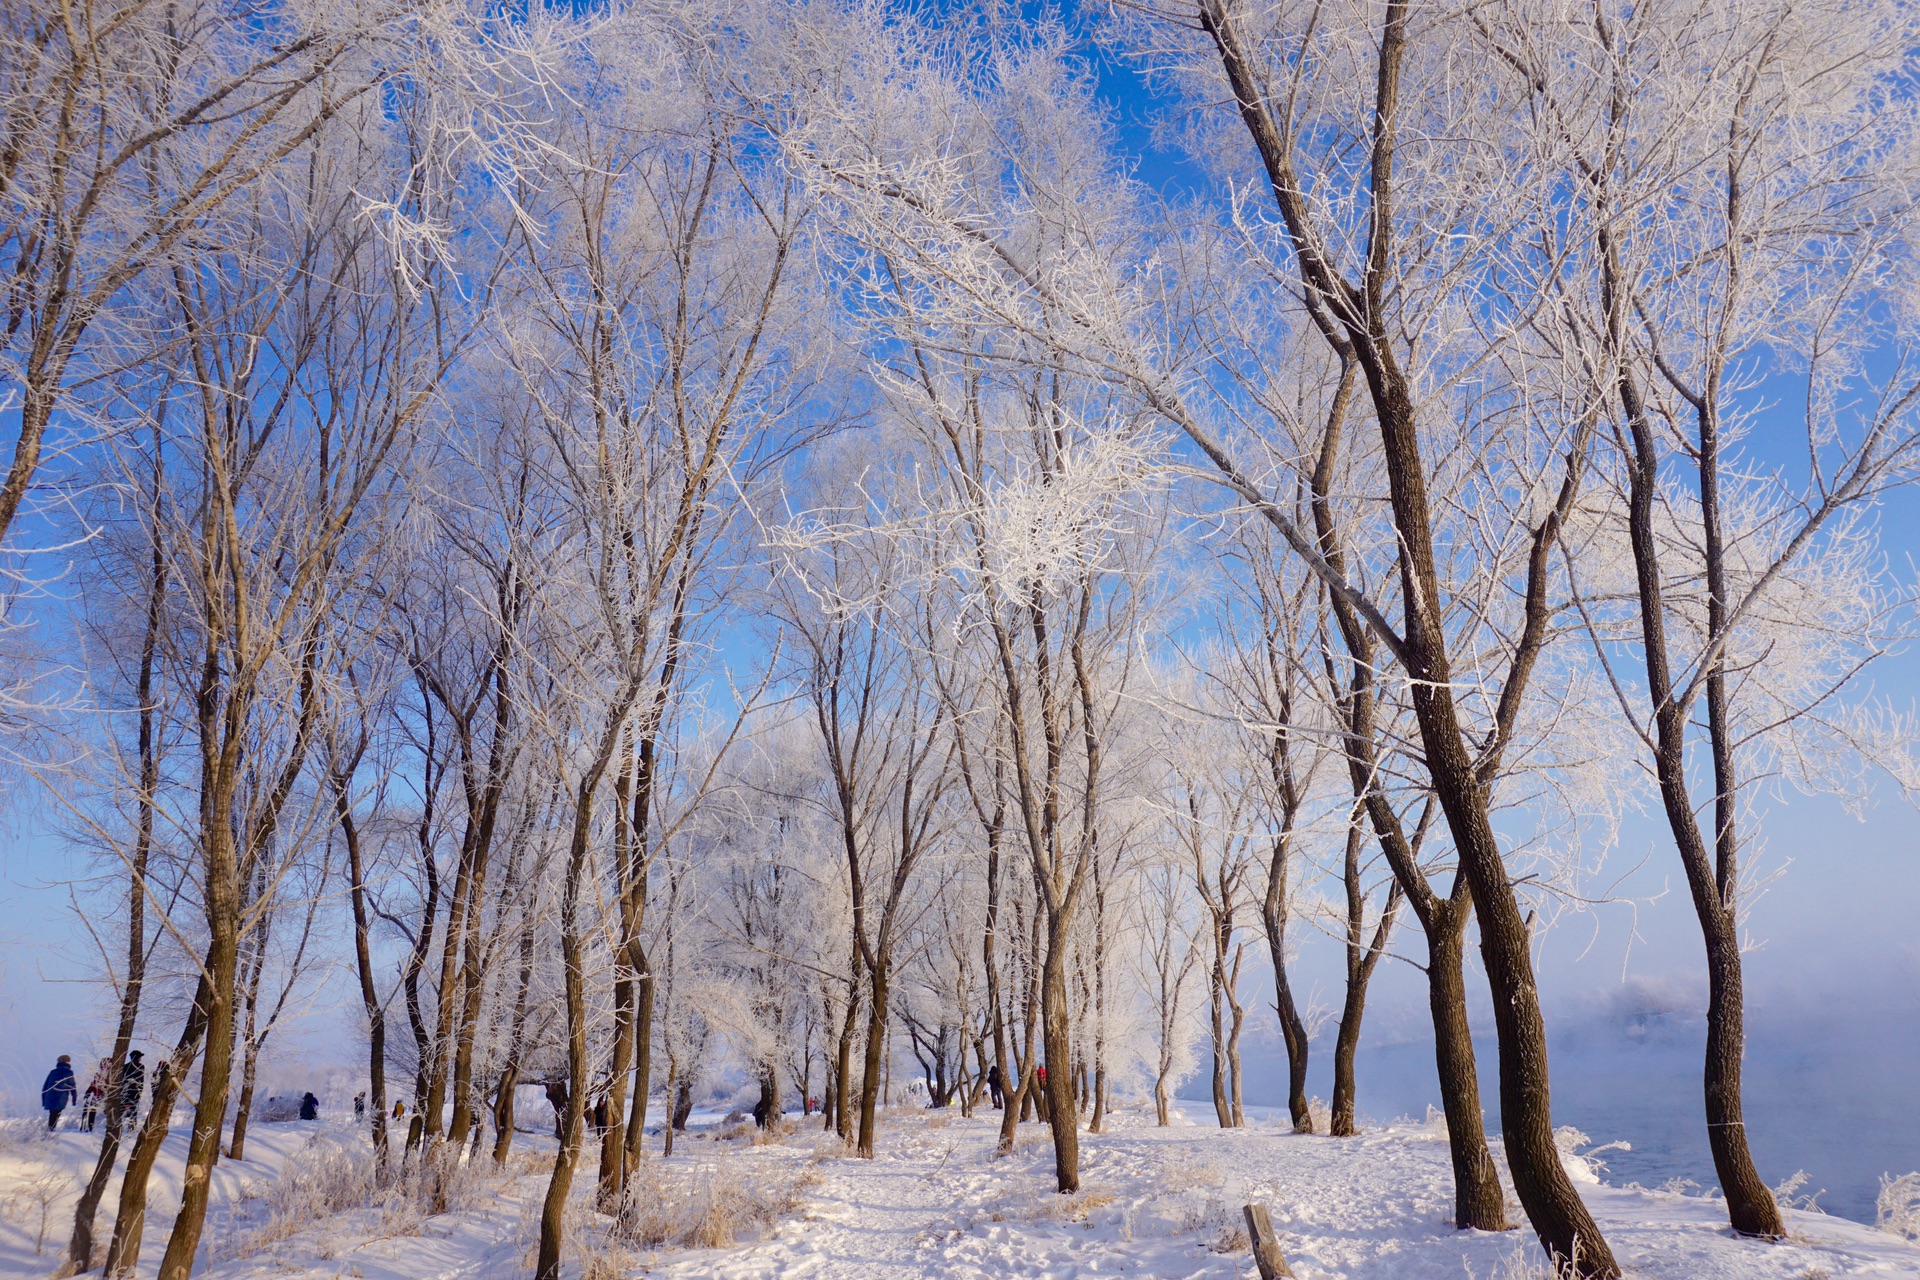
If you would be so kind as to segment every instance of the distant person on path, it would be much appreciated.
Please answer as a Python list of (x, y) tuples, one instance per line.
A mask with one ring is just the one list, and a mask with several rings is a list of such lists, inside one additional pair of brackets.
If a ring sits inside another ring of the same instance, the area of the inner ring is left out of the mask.
[(318, 1101), (315, 1095), (310, 1091), (304, 1093), (299, 1107), (299, 1119), (304, 1120), (317, 1120)]
[(70, 1055), (59, 1055), (57, 1062), (44, 1080), (42, 1092), (42, 1106), (48, 1113), (48, 1131), (56, 1129), (61, 1113), (73, 1104), (78, 1092), (74, 1073), (71, 1066)]
[(101, 1060), (83, 1095), (82, 1110), (82, 1129), (86, 1132), (93, 1132), (102, 1107), (111, 1076), (112, 1059), (106, 1058)]
[(353, 1102), (355, 1122), (364, 1122), (366, 1115), (366, 1095), (363, 1091), (355, 1095)]
[(992, 1105), (996, 1109), (1003, 1109), (1004, 1102), (1003, 1078), (999, 1065), (995, 1063), (989, 1066), (987, 1077), (987, 1082)]
[(133, 1127), (138, 1113), (142, 1093), (146, 1084), (142, 1050), (133, 1050), (122, 1068), (120, 1084), (122, 1126), (124, 1131)]
[(545, 1093), (555, 1112), (555, 1133), (556, 1139), (564, 1140), (564, 1127), (569, 1101), (569, 1090), (566, 1080), (553, 1079), (546, 1082)]
[(393, 1105), (392, 1114), (392, 1118), (396, 1120), (403, 1118), (405, 1111), (405, 1105), (404, 1100), (397, 1099)]

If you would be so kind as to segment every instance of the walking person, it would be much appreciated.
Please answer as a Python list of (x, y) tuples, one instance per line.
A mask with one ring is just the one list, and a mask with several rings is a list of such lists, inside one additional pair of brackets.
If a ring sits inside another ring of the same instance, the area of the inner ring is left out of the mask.
[(134, 1050), (129, 1054), (127, 1062), (122, 1067), (120, 1082), (121, 1118), (123, 1132), (134, 1127), (145, 1085), (145, 1070), (142, 1051)]
[(81, 1125), (84, 1132), (92, 1133), (103, 1106), (112, 1071), (112, 1059), (104, 1058), (100, 1062), (82, 1097), (82, 1110)]
[(355, 1095), (353, 1103), (355, 1122), (364, 1122), (366, 1115), (366, 1095), (363, 1091)]
[(1004, 1108), (1004, 1100), (1003, 1079), (1000, 1067), (997, 1062), (989, 1066), (987, 1080), (992, 1106), (997, 1110)]
[(304, 1093), (300, 1103), (299, 1116), (300, 1120), (316, 1120), (318, 1116), (318, 1099), (311, 1091)]
[(62, 1054), (43, 1082), (42, 1101), (43, 1108), (48, 1112), (48, 1131), (55, 1130), (62, 1112), (74, 1103), (78, 1090), (69, 1055)]

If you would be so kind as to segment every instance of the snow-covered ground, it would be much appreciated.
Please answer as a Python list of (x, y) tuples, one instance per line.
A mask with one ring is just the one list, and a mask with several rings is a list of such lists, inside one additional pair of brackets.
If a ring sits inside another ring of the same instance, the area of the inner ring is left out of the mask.
[[(1378, 1128), (1356, 1139), (1302, 1138), (1271, 1122), (1233, 1133), (1190, 1122), (1159, 1130), (1141, 1113), (1120, 1112), (1106, 1135), (1082, 1135), (1083, 1191), (1068, 1198), (1052, 1193), (1050, 1140), (1042, 1126), (1024, 1126), (1014, 1154), (994, 1160), (995, 1119), (899, 1109), (886, 1115), (878, 1159), (858, 1161), (808, 1123), (777, 1142), (756, 1142), (749, 1127), (718, 1124), (681, 1142), (670, 1162), (651, 1155), (622, 1244), (587, 1207), (592, 1171), (585, 1172), (567, 1274), (598, 1280), (641, 1275), (728, 1280), (901, 1280), (1137, 1275), (1169, 1278), (1252, 1277), (1239, 1206), (1254, 1199), (1268, 1204), (1296, 1275), (1361, 1280), (1513, 1279), (1541, 1274), (1539, 1250), (1524, 1230), (1495, 1235), (1452, 1230), (1446, 1141), (1438, 1131), (1412, 1122)], [(506, 1176), (476, 1173), (451, 1189), (447, 1213), (425, 1212), (420, 1197), (389, 1191), (372, 1204), (336, 1204), (364, 1165), (354, 1129), (326, 1122), (263, 1125), (249, 1140), (248, 1160), (220, 1164), (202, 1274), (222, 1279), (501, 1280), (529, 1273), (550, 1140), (526, 1134)], [(1776, 1245), (1732, 1238), (1715, 1200), (1590, 1182), (1582, 1188), (1627, 1271), (1650, 1280), (1804, 1280), (1853, 1276), (1920, 1276), (1920, 1246), (1861, 1224), (1816, 1213), (1790, 1212), (1791, 1240)], [(76, 1186), (96, 1147), (88, 1134), (31, 1137), (12, 1127), (1, 1155), (0, 1277), (47, 1277), (61, 1261)], [(175, 1201), (183, 1131), (178, 1131), (159, 1167), (143, 1273), (151, 1276)], [(37, 1258), (33, 1248), (44, 1201), (48, 1240)]]

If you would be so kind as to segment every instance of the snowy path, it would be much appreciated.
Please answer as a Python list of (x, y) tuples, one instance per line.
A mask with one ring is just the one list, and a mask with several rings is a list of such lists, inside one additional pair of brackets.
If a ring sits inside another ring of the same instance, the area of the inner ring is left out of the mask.
[[(1533, 1275), (1541, 1256), (1528, 1233), (1461, 1233), (1451, 1227), (1448, 1155), (1441, 1135), (1419, 1126), (1384, 1129), (1355, 1139), (1303, 1138), (1273, 1127), (1227, 1133), (1194, 1124), (1159, 1130), (1123, 1115), (1113, 1133), (1083, 1138), (1083, 1192), (1066, 1198), (1051, 1193), (1051, 1151), (1038, 1127), (1022, 1131), (1022, 1147), (1005, 1160), (991, 1159), (992, 1120), (891, 1119), (876, 1161), (822, 1160), (805, 1215), (757, 1245), (673, 1256), (657, 1273), (689, 1280), (852, 1280), (986, 1280), (987, 1276), (1042, 1280), (1128, 1275), (1184, 1280), (1253, 1276), (1239, 1231), (1239, 1206), (1249, 1200), (1267, 1201), (1300, 1280), (1458, 1280)], [(1738, 1240), (1728, 1232), (1717, 1201), (1591, 1184), (1583, 1189), (1629, 1273), (1661, 1280), (1804, 1280), (1808, 1277), (1920, 1277), (1920, 1247), (1855, 1223), (1818, 1214), (1790, 1213), (1794, 1238), (1780, 1245)]]
[[(741, 1243), (724, 1249), (613, 1249), (594, 1261), (595, 1277), (651, 1275), (693, 1280), (1049, 1280), (1132, 1275), (1168, 1280), (1226, 1280), (1255, 1274), (1239, 1228), (1241, 1203), (1266, 1201), (1299, 1280), (1529, 1280), (1546, 1275), (1529, 1233), (1460, 1233), (1450, 1223), (1449, 1167), (1444, 1137), (1425, 1126), (1402, 1123), (1347, 1140), (1299, 1136), (1270, 1124), (1230, 1133), (1191, 1123), (1158, 1130), (1141, 1114), (1121, 1113), (1109, 1134), (1083, 1136), (1083, 1191), (1067, 1198), (1052, 1192), (1051, 1146), (1041, 1126), (1023, 1126), (1015, 1152), (994, 1159), (995, 1120), (905, 1111), (886, 1115), (877, 1159), (859, 1161), (810, 1126), (767, 1146), (717, 1135), (689, 1136), (671, 1161), (649, 1160), (657, 1201), (760, 1197), (779, 1220), (755, 1230), (768, 1213), (742, 1215)], [(422, 1220), (364, 1207), (303, 1224), (258, 1249), (215, 1247), (204, 1274), (214, 1280), (504, 1280), (525, 1275), (543, 1183), (539, 1151), (517, 1158), (523, 1176), (484, 1183), (461, 1211)], [(1582, 1189), (1628, 1274), (1648, 1280), (1838, 1280), (1844, 1277), (1920, 1277), (1920, 1247), (1854, 1222), (1812, 1213), (1790, 1212), (1791, 1240), (1777, 1245), (1734, 1239), (1715, 1200), (1590, 1184)], [(0, 1240), (0, 1280), (46, 1276), (58, 1260), (57, 1245), (36, 1260), (17, 1211)], [(263, 1141), (248, 1174), (299, 1161), (311, 1134), (291, 1126)], [(258, 1222), (235, 1168), (219, 1217), (241, 1227)], [(569, 1250), (568, 1280), (589, 1262), (581, 1243), (606, 1237), (589, 1226)], [(30, 1172), (14, 1152), (0, 1182), (16, 1181)], [(79, 1143), (36, 1148), (49, 1157), (79, 1156)], [(52, 1237), (63, 1241), (68, 1214), (55, 1210)]]

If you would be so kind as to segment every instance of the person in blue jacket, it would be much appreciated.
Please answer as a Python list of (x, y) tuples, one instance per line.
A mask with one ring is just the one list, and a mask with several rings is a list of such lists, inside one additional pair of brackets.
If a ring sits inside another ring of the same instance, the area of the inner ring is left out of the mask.
[(44, 1080), (42, 1092), (42, 1106), (48, 1113), (48, 1130), (54, 1130), (63, 1111), (72, 1105), (77, 1095), (76, 1079), (71, 1064), (70, 1056), (62, 1054)]

